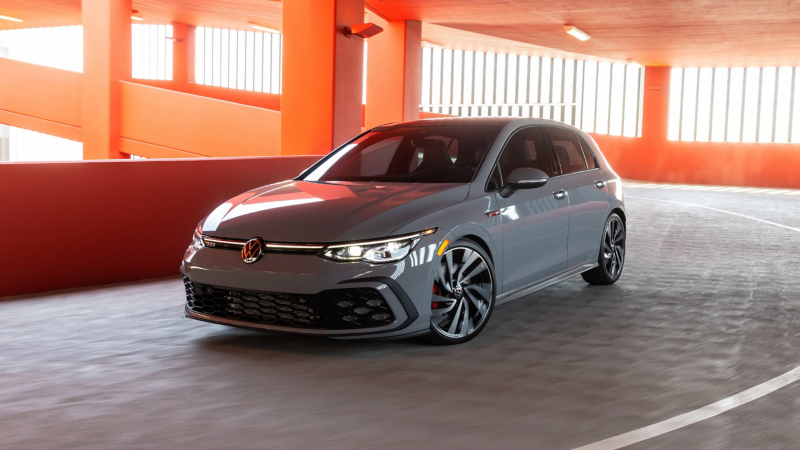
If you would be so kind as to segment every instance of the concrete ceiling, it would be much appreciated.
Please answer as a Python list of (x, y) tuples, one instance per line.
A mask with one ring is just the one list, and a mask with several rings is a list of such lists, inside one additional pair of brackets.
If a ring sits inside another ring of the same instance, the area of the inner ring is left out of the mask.
[[(369, 8), (392, 20), (422, 20), (425, 40), (465, 49), (498, 51), (566, 57), (586, 54), (598, 60), (632, 60), (649, 65), (697, 66), (778, 65), (800, 65), (800, 0), (638, 0), (366, 0)], [(251, 23), (280, 27), (282, 5), (279, 1), (263, 0), (137, 0), (132, 4), (149, 23), (185, 22), (196, 25), (244, 29)], [(0, 20), (0, 29), (69, 25), (80, 24), (80, 0), (0, 0), (0, 14), (24, 18), (23, 24)], [(592, 39), (583, 43), (563, 32), (564, 24), (575, 25), (591, 35)]]

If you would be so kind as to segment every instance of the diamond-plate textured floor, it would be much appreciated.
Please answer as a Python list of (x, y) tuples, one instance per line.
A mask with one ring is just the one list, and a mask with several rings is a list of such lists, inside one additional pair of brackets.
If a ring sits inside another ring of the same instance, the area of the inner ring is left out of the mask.
[[(481, 337), (464, 346), (434, 347), (418, 340), (387, 342), (344, 342), (237, 330), (183, 319), (184, 288), (179, 278), (28, 297), (0, 303), (0, 448), (41, 449), (222, 449), (393, 449), (424, 448), (569, 449), (630, 431), (696, 409), (757, 385), (800, 365), (800, 233), (713, 211), (651, 200), (662, 199), (700, 204), (800, 228), (800, 197), (628, 188), (629, 260), (618, 285), (593, 288), (578, 277), (498, 308)], [(800, 438), (800, 387), (795, 384), (720, 416), (632, 446), (637, 449), (797, 449)]]

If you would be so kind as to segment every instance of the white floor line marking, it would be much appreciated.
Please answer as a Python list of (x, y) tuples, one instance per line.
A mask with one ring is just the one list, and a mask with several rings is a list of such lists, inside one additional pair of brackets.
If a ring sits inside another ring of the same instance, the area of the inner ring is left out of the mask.
[(635, 185), (627, 184), (626, 187), (634, 188), (655, 189), (667, 189), (690, 190), (713, 192), (745, 193), (776, 195), (800, 195), (800, 190), (776, 189), (752, 188), (728, 187), (712, 187), (696, 185), (676, 185), (654, 184)]
[[(796, 367), (788, 372), (742, 392), (696, 410), (632, 431), (574, 449), (575, 450), (615, 450), (647, 440), (696, 423), (716, 416), (767, 395), (800, 380), (800, 367)], [(791, 227), (750, 216), (696, 204), (667, 200), (633, 196), (627, 196), (632, 198), (664, 202), (712, 210), (718, 212), (741, 217), (799, 232), (800, 228)]]
[(576, 450), (614, 450), (640, 442), (716, 416), (764, 396), (795, 382), (800, 380), (800, 366), (786, 373), (740, 393), (701, 408), (652, 425), (575, 449)]

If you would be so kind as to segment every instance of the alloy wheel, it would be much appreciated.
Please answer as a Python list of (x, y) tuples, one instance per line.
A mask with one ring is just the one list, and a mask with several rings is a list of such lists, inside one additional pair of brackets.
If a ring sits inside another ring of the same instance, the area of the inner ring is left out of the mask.
[(625, 228), (623, 223), (617, 216), (613, 216), (607, 224), (603, 241), (603, 249), (605, 269), (609, 276), (613, 279), (619, 278), (625, 259)]
[(448, 249), (441, 261), (434, 284), (431, 305), (431, 325), (441, 334), (450, 338), (463, 338), (478, 330), (490, 314), (494, 293), (493, 277), (486, 260), (479, 252), (471, 248), (455, 246)]

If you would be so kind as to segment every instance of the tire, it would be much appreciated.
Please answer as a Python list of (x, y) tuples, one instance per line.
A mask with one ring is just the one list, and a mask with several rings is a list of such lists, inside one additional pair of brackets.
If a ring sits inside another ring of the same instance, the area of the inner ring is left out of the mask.
[(485, 328), (494, 309), (496, 298), (496, 279), (492, 261), (483, 248), (470, 240), (462, 239), (450, 245), (441, 259), (432, 291), (430, 332), (427, 336), (429, 341), (439, 345), (452, 345), (467, 342), (474, 338)]
[(626, 229), (625, 224), (617, 213), (612, 213), (608, 218), (605, 225), (601, 241), (597, 267), (581, 274), (583, 278), (587, 283), (597, 285), (610, 285), (615, 283), (619, 278), (623, 269), (626, 256)]

